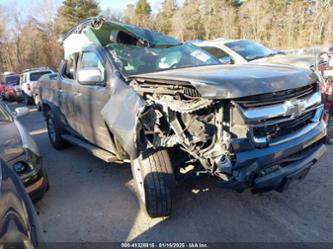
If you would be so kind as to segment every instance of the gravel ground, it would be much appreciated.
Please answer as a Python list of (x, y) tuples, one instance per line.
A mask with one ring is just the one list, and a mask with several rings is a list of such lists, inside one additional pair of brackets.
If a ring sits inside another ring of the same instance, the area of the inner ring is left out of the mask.
[(140, 207), (135, 195), (129, 166), (125, 164), (108, 164), (94, 157), (77, 147), (70, 147), (62, 151), (57, 151), (52, 148), (49, 142), (44, 120), (41, 114), (32, 108), (30, 115), (22, 119), (22, 123), (28, 128), (38, 144), (49, 176), (51, 188), (42, 201), (36, 204), (40, 219), (47, 241), (64, 242), (158, 241), (247, 242), (332, 242), (333, 228), (333, 183), (332, 158), (333, 146), (328, 146), (326, 155), (312, 169), (304, 181), (296, 182), (284, 193), (271, 192), (263, 194), (253, 195), (249, 192), (239, 193), (218, 188), (210, 178), (193, 179), (177, 187), (177, 193), (173, 215), (168, 219), (150, 219)]

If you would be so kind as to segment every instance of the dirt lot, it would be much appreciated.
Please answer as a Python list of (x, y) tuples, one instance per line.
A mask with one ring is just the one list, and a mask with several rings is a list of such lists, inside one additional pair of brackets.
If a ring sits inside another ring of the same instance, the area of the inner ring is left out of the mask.
[(209, 242), (220, 241), (264, 242), (297, 241), (312, 242), (333, 240), (333, 181), (332, 160), (333, 146), (329, 147), (327, 153), (322, 159), (310, 172), (304, 181), (293, 184), (290, 189), (283, 193), (272, 192), (253, 196), (250, 192), (238, 193), (218, 188), (210, 178), (194, 179), (178, 186), (173, 216), (168, 219), (150, 219), (139, 207), (133, 188), (130, 170), (127, 164), (119, 165), (115, 164), (109, 165), (78, 148), (71, 147), (61, 151), (54, 150), (50, 145), (41, 113), (33, 110), (31, 114), (22, 120), (38, 143), (50, 179), (51, 189), (46, 195), (44, 199), (36, 205), (47, 241), (71, 242), (98, 241), (195, 241)]

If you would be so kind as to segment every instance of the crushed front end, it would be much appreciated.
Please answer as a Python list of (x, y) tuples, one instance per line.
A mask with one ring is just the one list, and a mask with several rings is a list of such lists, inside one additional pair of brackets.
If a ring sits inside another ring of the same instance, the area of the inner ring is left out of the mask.
[(196, 170), (201, 173), (208, 173), (215, 177), (222, 186), (240, 191), (250, 187), (254, 192), (276, 189), (282, 191), (290, 180), (303, 178), (309, 170), (319, 159), (326, 150), (321, 140), (325, 137), (325, 124), (322, 120), (323, 109), (319, 87), (316, 83), (289, 90), (232, 99), (209, 99), (201, 97), (200, 93), (190, 84), (186, 82), (168, 80), (136, 79), (129, 84), (146, 100), (148, 107), (140, 117), (145, 138), (149, 147), (158, 148), (170, 148), (172, 152), (173, 164), (180, 169), (195, 165)]

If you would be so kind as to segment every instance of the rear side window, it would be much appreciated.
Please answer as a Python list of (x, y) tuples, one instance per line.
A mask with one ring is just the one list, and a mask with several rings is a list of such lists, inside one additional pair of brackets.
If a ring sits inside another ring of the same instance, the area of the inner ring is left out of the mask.
[(214, 47), (203, 47), (201, 48), (205, 50), (209, 53), (219, 59), (221, 63), (225, 64), (229, 64), (232, 63), (232, 60), (229, 54), (228, 54), (222, 50), (218, 48)]
[(42, 71), (40, 72), (34, 72), (30, 73), (30, 81), (36, 81), (43, 75), (48, 74), (53, 72), (49, 71)]
[(78, 53), (74, 53), (76, 54), (71, 54), (68, 59), (64, 61), (64, 70), (62, 74), (64, 78), (71, 79), (75, 80), (76, 64), (77, 66)]
[(19, 84), (19, 79), (20, 79), (19, 75), (13, 75), (9, 76), (6, 76), (5, 79), (5, 83), (9, 85), (15, 85)]

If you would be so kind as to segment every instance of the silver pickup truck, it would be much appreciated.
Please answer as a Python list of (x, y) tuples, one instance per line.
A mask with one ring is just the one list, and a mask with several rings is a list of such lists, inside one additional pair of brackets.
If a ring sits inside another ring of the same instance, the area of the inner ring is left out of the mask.
[(322, 141), (325, 136), (325, 123), (322, 119), (323, 109), (317, 78), (311, 71), (284, 66), (242, 65), (222, 65), (217, 59), (200, 48), (148, 30), (98, 17), (85, 20), (74, 27), (64, 35), (63, 42), (65, 57), (59, 68), (58, 78), (45, 81), (39, 89), (51, 144), (57, 149), (63, 149), (69, 144), (78, 145), (107, 162), (130, 162), (139, 198), (151, 217), (169, 216), (171, 212), (175, 183), (188, 174), (209, 174), (223, 187), (241, 191), (249, 187), (254, 192), (273, 190), (282, 191), (291, 180), (303, 178), (325, 151)]

